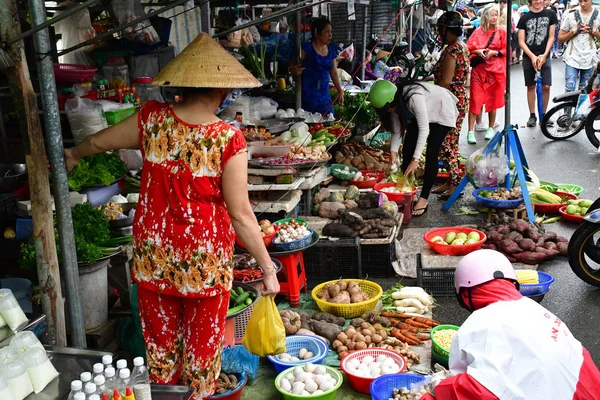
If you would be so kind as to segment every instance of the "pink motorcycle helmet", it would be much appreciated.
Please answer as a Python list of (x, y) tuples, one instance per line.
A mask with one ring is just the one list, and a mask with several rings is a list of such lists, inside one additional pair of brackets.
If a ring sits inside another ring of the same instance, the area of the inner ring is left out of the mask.
[(510, 262), (504, 255), (497, 251), (484, 249), (475, 251), (462, 258), (456, 269), (454, 278), (456, 293), (458, 294), (461, 288), (470, 288), (497, 279), (509, 279), (517, 282), (517, 278), (514, 270)]

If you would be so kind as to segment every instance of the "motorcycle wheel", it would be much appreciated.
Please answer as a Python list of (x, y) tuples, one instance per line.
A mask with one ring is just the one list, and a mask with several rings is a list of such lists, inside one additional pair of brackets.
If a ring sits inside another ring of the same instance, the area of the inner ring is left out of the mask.
[[(573, 121), (572, 117), (575, 111), (576, 105), (577, 104), (569, 102), (570, 103), (562, 103), (549, 110), (545, 113), (541, 123), (541, 130), (545, 137), (552, 140), (564, 140), (574, 136), (582, 130), (585, 125), (585, 121)], [(554, 126), (548, 126), (549, 121), (553, 122)]]
[[(584, 221), (576, 230), (573, 234), (569, 242), (567, 255), (570, 267), (577, 276), (585, 282), (594, 286), (600, 287), (600, 224)], [(589, 210), (594, 210), (600, 207), (600, 200), (596, 200)]]
[(587, 137), (594, 147), (598, 149), (600, 146), (600, 107), (595, 107), (597, 108), (592, 109), (588, 115), (585, 122), (585, 129)]
[(409, 60), (406, 56), (402, 55), (403, 56), (398, 56), (393, 58), (392, 63), (392, 65), (398, 66), (402, 68), (402, 70), (400, 74), (399, 73), (399, 77), (403, 79), (411, 76), (412, 71), (413, 67), (413, 62)]

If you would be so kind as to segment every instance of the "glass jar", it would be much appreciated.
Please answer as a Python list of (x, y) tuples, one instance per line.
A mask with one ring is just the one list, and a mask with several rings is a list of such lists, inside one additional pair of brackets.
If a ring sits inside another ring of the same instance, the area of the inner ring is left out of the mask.
[(120, 88), (126, 87), (130, 85), (129, 70), (123, 58), (108, 58), (107, 63), (103, 68), (104, 76), (108, 81), (111, 87), (115, 89)]
[(136, 95), (140, 98), (140, 102), (144, 103), (151, 100), (155, 100), (161, 102), (165, 102), (160, 91), (160, 87), (152, 85), (151, 86), (152, 78), (148, 77), (135, 78)]

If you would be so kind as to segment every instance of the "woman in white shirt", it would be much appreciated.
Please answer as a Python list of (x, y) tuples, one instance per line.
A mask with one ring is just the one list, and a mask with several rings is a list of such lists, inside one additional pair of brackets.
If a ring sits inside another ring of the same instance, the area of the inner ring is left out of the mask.
[(414, 207), (413, 216), (421, 216), (427, 211), (429, 194), (437, 176), (438, 166), (438, 155), (443, 141), (448, 132), (456, 126), (458, 111), (456, 106), (457, 98), (447, 89), (420, 81), (404, 81), (395, 85), (385, 80), (379, 80), (373, 84), (369, 93), (369, 100), (372, 106), (378, 111), (383, 125), (392, 132), (391, 149), (391, 164), (397, 164), (401, 136), (404, 138), (402, 150), (402, 170), (406, 176), (418, 170), (420, 156), (427, 144), (423, 184), (419, 198)]

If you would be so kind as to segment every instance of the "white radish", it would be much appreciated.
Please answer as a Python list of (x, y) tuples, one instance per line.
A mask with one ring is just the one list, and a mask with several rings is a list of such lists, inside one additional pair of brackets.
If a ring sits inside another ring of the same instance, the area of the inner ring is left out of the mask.
[(420, 288), (417, 288), (420, 290), (412, 290), (416, 288), (406, 288), (406, 287), (399, 291), (392, 293), (392, 298), (395, 300), (409, 299), (411, 298), (419, 300), (423, 305), (428, 306), (434, 303), (433, 302), (432, 298), (425, 292)]
[(407, 299), (398, 300), (394, 301), (394, 305), (397, 307), (415, 307), (419, 309), (423, 309), (427, 307), (418, 300), (414, 298), (405, 298)]
[(415, 307), (396, 307), (396, 311), (399, 313), (403, 314), (410, 313), (418, 313), (422, 314), (422, 310)]

